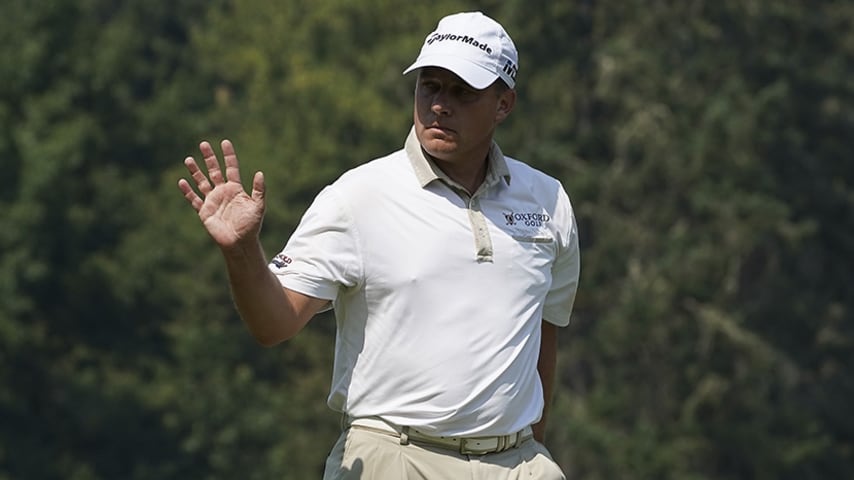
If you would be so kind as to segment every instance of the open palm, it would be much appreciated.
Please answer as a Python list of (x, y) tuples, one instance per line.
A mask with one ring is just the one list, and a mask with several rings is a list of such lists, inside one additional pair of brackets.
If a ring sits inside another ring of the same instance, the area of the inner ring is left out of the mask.
[(247, 194), (240, 181), (239, 164), (231, 141), (223, 140), (221, 144), (224, 158), (225, 174), (221, 170), (216, 154), (208, 142), (201, 142), (200, 148), (208, 174), (203, 172), (193, 157), (187, 157), (184, 162), (195, 185), (195, 190), (187, 179), (179, 179), (178, 186), (184, 196), (196, 211), (209, 234), (222, 249), (238, 248), (243, 242), (256, 242), (260, 231), (265, 209), (265, 189), (263, 175), (260, 171), (256, 173), (253, 179), (251, 195)]

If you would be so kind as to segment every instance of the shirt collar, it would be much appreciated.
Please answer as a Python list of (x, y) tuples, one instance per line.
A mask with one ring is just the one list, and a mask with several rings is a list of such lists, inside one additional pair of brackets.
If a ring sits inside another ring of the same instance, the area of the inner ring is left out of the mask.
[[(452, 185), (456, 185), (424, 152), (417, 137), (413, 126), (405, 142), (405, 150), (418, 180), (422, 188), (436, 180), (440, 180)], [(493, 185), (503, 179), (506, 184), (510, 184), (511, 175), (504, 156), (497, 144), (493, 140), (488, 156), (488, 167), (484, 183), (489, 186)]]

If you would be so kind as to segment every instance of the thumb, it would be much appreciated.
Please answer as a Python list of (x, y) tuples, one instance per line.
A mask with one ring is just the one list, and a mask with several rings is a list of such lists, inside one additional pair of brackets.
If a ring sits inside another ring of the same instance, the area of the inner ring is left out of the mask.
[(265, 201), (265, 197), (266, 189), (265, 185), (263, 172), (259, 171), (254, 175), (251, 195), (252, 199), (259, 202), (263, 205)]

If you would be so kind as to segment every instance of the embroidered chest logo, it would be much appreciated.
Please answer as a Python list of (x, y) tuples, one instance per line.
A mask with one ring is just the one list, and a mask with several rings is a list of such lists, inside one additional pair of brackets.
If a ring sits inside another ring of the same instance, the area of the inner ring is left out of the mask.
[(533, 212), (524, 213), (510, 212), (502, 212), (505, 218), (506, 225), (511, 226), (521, 224), (530, 227), (540, 227), (552, 220), (548, 214)]

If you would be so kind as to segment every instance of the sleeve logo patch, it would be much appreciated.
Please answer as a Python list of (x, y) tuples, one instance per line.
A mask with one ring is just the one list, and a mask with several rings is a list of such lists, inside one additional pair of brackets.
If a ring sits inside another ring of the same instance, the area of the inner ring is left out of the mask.
[(279, 253), (272, 259), (272, 263), (279, 268), (284, 268), (291, 264), (293, 260), (289, 257), (281, 253)]

